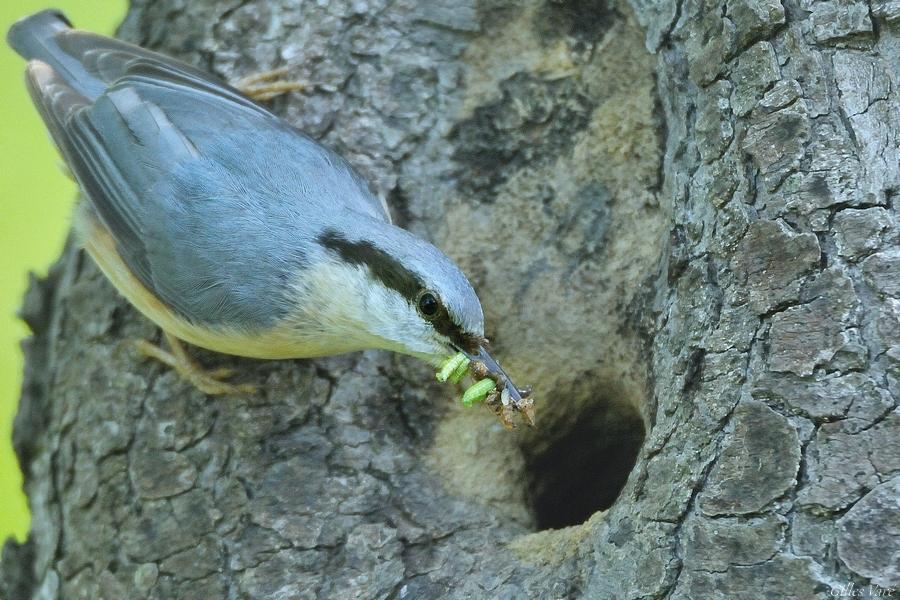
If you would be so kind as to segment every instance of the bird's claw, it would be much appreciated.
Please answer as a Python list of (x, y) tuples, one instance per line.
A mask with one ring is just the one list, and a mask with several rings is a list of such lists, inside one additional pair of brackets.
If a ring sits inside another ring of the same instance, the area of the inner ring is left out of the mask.
[(313, 87), (307, 83), (284, 78), (289, 72), (288, 67), (281, 67), (272, 70), (254, 74), (242, 78), (232, 83), (232, 86), (251, 99), (258, 102), (264, 102), (286, 93), (305, 91)]
[(172, 368), (182, 377), (202, 392), (208, 395), (232, 395), (253, 394), (257, 389), (255, 385), (247, 383), (235, 384), (221, 381), (233, 375), (233, 369), (222, 367), (207, 371), (188, 356), (187, 352), (175, 337), (165, 334), (172, 351), (168, 351), (146, 340), (136, 340), (134, 344), (137, 351), (144, 356), (157, 360)]

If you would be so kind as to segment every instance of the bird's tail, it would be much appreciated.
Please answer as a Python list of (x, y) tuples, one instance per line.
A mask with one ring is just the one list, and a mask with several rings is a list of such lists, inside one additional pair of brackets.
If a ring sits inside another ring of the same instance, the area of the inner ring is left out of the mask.
[(84, 61), (84, 49), (80, 47), (82, 38), (91, 35), (74, 29), (66, 17), (58, 10), (50, 9), (33, 14), (14, 23), (7, 34), (7, 42), (16, 52), (29, 61), (30, 68), (39, 63), (49, 68), (57, 77), (74, 91), (87, 99), (93, 100), (105, 91), (106, 85), (98, 78), (97, 74), (90, 71)]
[(18, 54), (29, 60), (39, 60), (52, 66), (62, 52), (55, 38), (57, 33), (73, 28), (71, 24), (65, 16), (59, 10), (49, 9), (34, 14), (19, 20), (12, 25), (7, 34), (7, 42)]

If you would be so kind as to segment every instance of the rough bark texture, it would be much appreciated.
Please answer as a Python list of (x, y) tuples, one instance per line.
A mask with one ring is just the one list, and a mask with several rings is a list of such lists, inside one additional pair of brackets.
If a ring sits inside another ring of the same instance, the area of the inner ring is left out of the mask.
[(36, 335), (26, 344), (28, 366), (15, 437), (34, 516), (28, 543), (6, 545), (0, 578), (7, 598), (824, 598), (837, 591), (900, 587), (900, 286), (900, 234), (893, 201), (900, 187), (900, 5), (895, 1), (633, 0), (631, 6), (611, 0), (337, 0), (328, 2), (143, 0), (135, 2), (120, 35), (233, 78), (287, 64), (293, 76), (317, 84), (308, 94), (274, 101), (276, 111), (345, 154), (386, 193), (397, 221), (443, 247), (470, 274), (486, 308), (488, 332), (506, 366), (538, 392), (539, 428), (509, 434), (484, 410), (465, 410), (415, 361), (374, 352), (324, 360), (264, 363), (199, 353), (206, 364), (238, 366), (241, 379), (263, 385), (254, 398), (206, 398), (158, 365), (138, 360), (127, 340), (156, 335), (155, 328), (124, 303), (83, 255), (69, 249), (47, 281), (34, 282), (23, 313)]

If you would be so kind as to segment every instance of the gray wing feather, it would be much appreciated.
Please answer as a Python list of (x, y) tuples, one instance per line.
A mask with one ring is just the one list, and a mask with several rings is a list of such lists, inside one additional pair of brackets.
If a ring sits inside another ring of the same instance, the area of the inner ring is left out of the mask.
[[(127, 264), (142, 281), (150, 276), (150, 266), (146, 260), (137, 217), (128, 207), (140, 205), (132, 190), (108, 156), (106, 150), (100, 142), (102, 138), (95, 130), (88, 116), (89, 101), (70, 87), (48, 65), (34, 61), (29, 67), (27, 80), (30, 92), (54, 140), (80, 185), (107, 226), (113, 231)], [(101, 200), (107, 198), (117, 198), (115, 207)], [(93, 202), (95, 198), (102, 201)]]
[(287, 236), (295, 220), (282, 218), (278, 221), (283, 229), (274, 239), (266, 223), (265, 205), (255, 204), (252, 220), (241, 207), (251, 189), (241, 183), (241, 172), (227, 173), (215, 162), (201, 156), (196, 146), (172, 123), (161, 107), (141, 97), (139, 85), (115, 86), (91, 104), (63, 103), (64, 99), (80, 97), (44, 65), (33, 84), (53, 135), (99, 217), (116, 240), (117, 250), (136, 277), (161, 300), (190, 321), (252, 328), (271, 324), (290, 308), (284, 301), (285, 286), (303, 258)]

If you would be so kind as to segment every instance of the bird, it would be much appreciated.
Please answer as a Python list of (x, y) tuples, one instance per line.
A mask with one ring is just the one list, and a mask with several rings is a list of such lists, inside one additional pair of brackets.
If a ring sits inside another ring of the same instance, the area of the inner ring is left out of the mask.
[(170, 350), (140, 339), (138, 349), (170, 366), (207, 395), (252, 391), (252, 386), (230, 384), (228, 370), (205, 371), (188, 353), (181, 342), (227, 354), (260, 359), (310, 358), (378, 348), (416, 357), (436, 367), (459, 353), (476, 362), (518, 403), (529, 393), (516, 387), (489, 352), (481, 303), (468, 279), (451, 259), (429, 242), (392, 223), (387, 206), (349, 162), (223, 81), (179, 60), (118, 40), (74, 28), (62, 13), (51, 8), (13, 23), (6, 40), (27, 62), (25, 81), (32, 99), (68, 169), (83, 193), (72, 220), (76, 238), (111, 283), (136, 309), (161, 328)]

